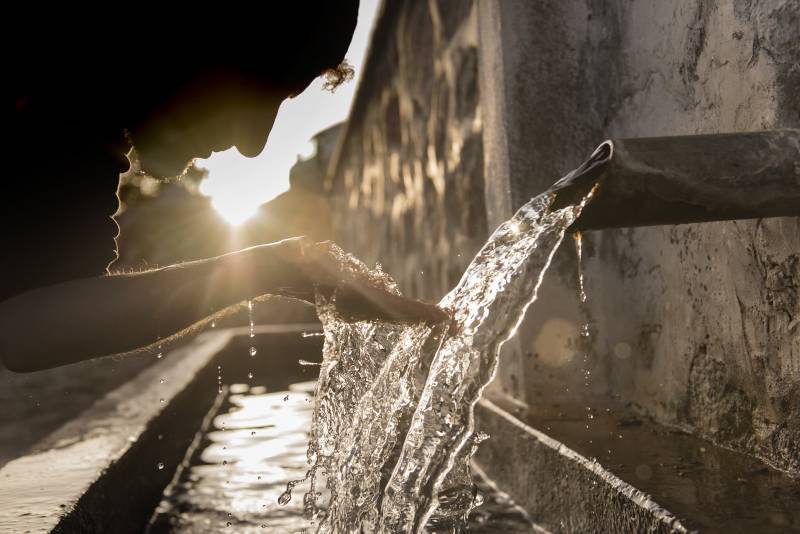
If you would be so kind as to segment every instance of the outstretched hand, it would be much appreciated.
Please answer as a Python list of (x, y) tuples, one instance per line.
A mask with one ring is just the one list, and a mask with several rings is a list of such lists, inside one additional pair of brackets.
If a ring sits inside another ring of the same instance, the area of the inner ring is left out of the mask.
[[(434, 304), (403, 297), (394, 289), (388, 278), (368, 269), (359, 261), (345, 254), (333, 242), (316, 243), (305, 238), (295, 238), (215, 257), (142, 272), (78, 279), (36, 289), (0, 302), (0, 359), (7, 368), (20, 372), (35, 371), (106, 355), (133, 351), (186, 331), (213, 312), (226, 309), (248, 298), (268, 294), (297, 297), (313, 303), (318, 291), (335, 296), (334, 303), (342, 316), (349, 320), (374, 319), (437, 322), (448, 321), (449, 315)], [(45, 341), (39, 332), (48, 332)]]
[(271, 291), (313, 302), (315, 291), (335, 293), (335, 303), (338, 311), (349, 320), (372, 319), (382, 319), (387, 320), (441, 322), (451, 318), (448, 313), (432, 303), (404, 297), (390, 287), (385, 279), (373, 274), (355, 259), (345, 254), (332, 242), (315, 242), (304, 237), (288, 239), (262, 247), (269, 251), (260, 268), (270, 272)]

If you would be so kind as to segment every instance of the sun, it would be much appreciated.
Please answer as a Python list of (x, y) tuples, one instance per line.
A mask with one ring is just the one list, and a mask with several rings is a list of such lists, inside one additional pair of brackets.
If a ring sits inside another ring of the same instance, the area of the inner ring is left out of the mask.
[[(276, 196), (286, 189), (288, 184), (277, 182), (271, 175), (270, 169), (260, 157), (248, 158), (240, 154), (234, 147), (222, 152), (214, 152), (209, 158), (195, 160), (195, 166), (208, 170), (208, 176), (200, 183), (200, 193), (210, 197), (213, 208), (232, 226), (240, 226), (256, 213), (260, 205)], [(284, 182), (289, 180), (285, 177)]]
[(259, 204), (248, 200), (237, 195), (215, 195), (211, 196), (211, 200), (212, 206), (226, 222), (232, 226), (240, 226), (253, 216), (256, 212)]

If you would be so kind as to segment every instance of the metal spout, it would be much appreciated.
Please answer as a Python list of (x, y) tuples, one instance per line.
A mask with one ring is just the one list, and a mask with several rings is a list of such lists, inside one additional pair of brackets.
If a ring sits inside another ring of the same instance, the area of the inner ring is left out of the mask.
[(601, 144), (587, 161), (556, 183), (550, 190), (556, 195), (555, 207), (568, 205), (597, 185), (594, 196), (573, 226), (574, 231), (621, 227), (679, 224), (728, 220), (791, 216), (800, 216), (800, 129), (786, 129), (760, 132), (609, 140)]

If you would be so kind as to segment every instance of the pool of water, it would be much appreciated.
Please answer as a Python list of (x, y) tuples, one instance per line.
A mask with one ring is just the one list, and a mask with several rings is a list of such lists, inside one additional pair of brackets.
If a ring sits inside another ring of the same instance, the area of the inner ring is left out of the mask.
[[(262, 533), (314, 533), (319, 520), (305, 517), (302, 510), (302, 497), (308, 490), (307, 484), (299, 484), (292, 493), (293, 497), (284, 507), (276, 502), (290, 480), (302, 479), (307, 469), (306, 451), (313, 410), (314, 382), (303, 382), (280, 388), (236, 384), (222, 390), (218, 412), (208, 419), (204, 428), (154, 514), (148, 533), (207, 533), (211, 532)], [(485, 502), (471, 513), (469, 531), (483, 534), (532, 532), (533, 527), (519, 508), (505, 495), (493, 489), (488, 481), (476, 474), (476, 484)], [(327, 495), (322, 479), (316, 488), (323, 493), (319, 502), (326, 503)]]

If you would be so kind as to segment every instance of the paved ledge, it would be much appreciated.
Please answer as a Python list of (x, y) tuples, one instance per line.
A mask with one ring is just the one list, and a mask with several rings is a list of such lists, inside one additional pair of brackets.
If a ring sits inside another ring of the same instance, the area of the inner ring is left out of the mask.
[[(155, 505), (196, 432), (198, 423), (213, 402), (216, 391), (210, 360), (231, 341), (233, 333), (228, 331), (202, 333), (190, 343), (166, 354), (163, 360), (145, 370), (131, 381), (112, 391), (80, 415), (37, 444), (33, 453), (10, 462), (0, 469), (0, 527), (3, 532), (139, 532), (149, 517), (148, 506)], [(162, 470), (157, 467), (160, 461), (166, 465)], [(129, 465), (134, 457), (137, 465)]]

